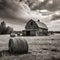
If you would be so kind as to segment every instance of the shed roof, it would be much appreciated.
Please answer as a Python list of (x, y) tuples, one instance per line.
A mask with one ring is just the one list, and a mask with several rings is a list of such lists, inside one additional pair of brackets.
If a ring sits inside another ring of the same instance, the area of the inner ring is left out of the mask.
[(47, 24), (43, 24), (45, 23), (39, 21), (35, 21), (38, 26), (39, 27), (47, 29), (49, 28), (45, 25)]

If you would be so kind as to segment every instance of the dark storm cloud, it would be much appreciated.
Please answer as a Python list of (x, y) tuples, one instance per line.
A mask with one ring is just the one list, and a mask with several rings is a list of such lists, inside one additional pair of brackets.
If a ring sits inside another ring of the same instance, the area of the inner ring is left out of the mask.
[(23, 0), (27, 5), (28, 3), (28, 5), (32, 10), (39, 9), (46, 4), (49, 0)]
[(26, 3), (27, 3), (30, 8), (34, 10), (38, 9), (38, 10), (42, 9), (46, 9), (52, 11), (60, 10), (60, 0), (22, 0)]
[(14, 18), (12, 19), (16, 18), (14, 19), (19, 19), (23, 16), (25, 15), (23, 14), (28, 15), (28, 13), (27, 13), (30, 9), (27, 5), (21, 2), (20, 4), (20, 1), (12, 0), (2, 0), (0, 3), (0, 17), (7, 18)]
[(53, 4), (47, 4), (43, 7), (41, 8), (46, 9), (47, 9), (51, 11), (55, 11), (60, 10), (60, 0), (52, 0), (53, 2)]
[(8, 1), (10, 0), (1, 0), (0, 3), (0, 16), (3, 17), (11, 17), (13, 16), (9, 14), (12, 14), (8, 12), (10, 10), (8, 9), (13, 10), (17, 10), (13, 8), (13, 4)]

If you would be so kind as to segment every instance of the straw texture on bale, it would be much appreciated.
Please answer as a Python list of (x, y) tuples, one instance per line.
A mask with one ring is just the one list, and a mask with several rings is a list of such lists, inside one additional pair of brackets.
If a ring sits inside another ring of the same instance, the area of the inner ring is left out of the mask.
[(9, 51), (12, 53), (20, 53), (18, 54), (23, 53), (27, 53), (28, 51), (28, 45), (27, 41), (19, 38), (11, 38), (9, 41)]

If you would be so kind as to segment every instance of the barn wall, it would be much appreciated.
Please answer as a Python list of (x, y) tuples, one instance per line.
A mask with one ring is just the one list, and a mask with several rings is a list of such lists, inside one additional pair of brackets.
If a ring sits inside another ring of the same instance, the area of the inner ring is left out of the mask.
[(43, 36), (43, 32), (37, 31), (36, 32), (36, 36)]
[(23, 35), (24, 36), (36, 36), (36, 30), (29, 30), (30, 33), (29, 34), (30, 35), (27, 35), (28, 33), (28, 31), (24, 30), (22, 33)]
[(22, 35), (25, 36), (26, 36), (26, 31), (24, 31), (26, 30), (22, 31)]
[(31, 31), (30, 35), (32, 36), (36, 36), (36, 31), (32, 30), (34, 31)]
[[(23, 36), (43, 36), (48, 35), (48, 30), (46, 29), (42, 29), (40, 28), (36, 30), (33, 29), (33, 30), (25, 30), (22, 32)], [(29, 33), (27, 32), (29, 31)]]
[(48, 35), (48, 30), (47, 29), (39, 28), (38, 30), (37, 28), (36, 35), (37, 36), (43, 36)]

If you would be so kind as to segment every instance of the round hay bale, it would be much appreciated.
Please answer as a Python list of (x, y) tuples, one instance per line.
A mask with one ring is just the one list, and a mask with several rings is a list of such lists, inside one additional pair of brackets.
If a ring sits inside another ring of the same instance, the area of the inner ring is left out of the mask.
[(23, 53), (27, 53), (28, 51), (28, 45), (27, 41), (19, 38), (13, 38), (9, 40), (9, 49), (10, 53), (14, 53), (18, 54)]

